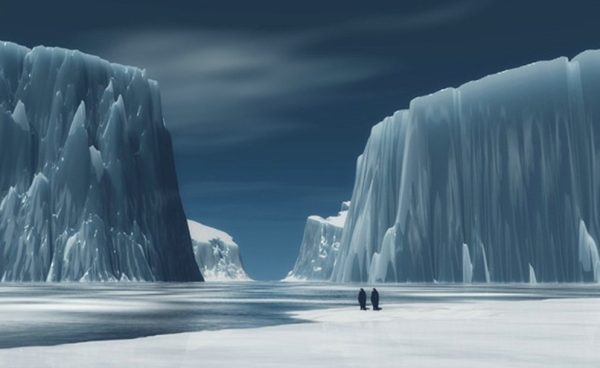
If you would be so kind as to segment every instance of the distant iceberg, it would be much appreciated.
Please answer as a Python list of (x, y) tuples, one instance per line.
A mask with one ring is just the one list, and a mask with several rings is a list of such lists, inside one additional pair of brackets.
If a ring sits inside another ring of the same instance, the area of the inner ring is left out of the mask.
[(36, 47), (32, 50), (12, 43), (0, 41), (0, 279), (7, 282), (20, 281), (201, 281), (202, 277), (196, 265), (179, 193), (173, 158), (170, 135), (164, 125), (158, 83), (147, 78), (145, 71), (110, 63), (97, 57), (59, 48)]
[(191, 220), (187, 220), (192, 242), (195, 258), (199, 268), (206, 281), (251, 280), (244, 268), (239, 248), (230, 235), (224, 232)]
[(355, 186), (338, 254), (330, 280), (340, 282), (595, 282), (600, 281), (600, 259), (598, 250), (600, 227), (600, 51), (585, 51), (571, 60), (563, 58), (531, 64), (413, 100), (407, 110), (399, 111), (373, 127), (364, 152), (358, 159)]
[(307, 219), (298, 258), (292, 271), (290, 271), (284, 281), (327, 280), (331, 277), (334, 264), (337, 258), (343, 230), (350, 203), (351, 202), (343, 202), (341, 210), (337, 216), (332, 216), (325, 219), (318, 216), (311, 216)]

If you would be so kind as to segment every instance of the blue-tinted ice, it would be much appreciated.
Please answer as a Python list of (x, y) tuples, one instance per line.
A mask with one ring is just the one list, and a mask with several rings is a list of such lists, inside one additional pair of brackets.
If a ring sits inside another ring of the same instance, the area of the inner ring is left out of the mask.
[(201, 276), (195, 263), (185, 217), (179, 196), (169, 133), (165, 127), (162, 115), (159, 89), (156, 82), (147, 78), (145, 71), (109, 63), (96, 57), (65, 49), (37, 47), (32, 50), (8, 42), (0, 42), (0, 280), (5, 281), (140, 281), (200, 281)]
[(600, 282), (600, 260), (598, 253), (600, 230), (600, 51), (585, 51), (570, 61), (565, 58), (531, 64), (413, 100), (407, 110), (399, 111), (374, 127), (363, 154), (359, 157), (353, 194), (336, 261), (328, 260), (329, 269), (310, 274), (310, 261), (302, 260), (320, 246), (319, 228), (313, 226), (313, 245), (303, 245), (299, 259), (308, 278), (338, 281), (403, 282)]

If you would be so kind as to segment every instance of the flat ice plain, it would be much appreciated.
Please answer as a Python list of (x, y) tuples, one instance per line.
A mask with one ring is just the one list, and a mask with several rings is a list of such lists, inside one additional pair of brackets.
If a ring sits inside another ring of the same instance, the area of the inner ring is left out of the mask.
[(358, 287), (366, 285), (347, 285), (257, 282), (253, 283), (151, 284), (17, 284), (0, 286), (0, 367), (219, 367), (224, 366), (247, 367), (480, 367), (600, 367), (600, 285), (379, 285), (383, 311), (359, 311), (355, 301)]

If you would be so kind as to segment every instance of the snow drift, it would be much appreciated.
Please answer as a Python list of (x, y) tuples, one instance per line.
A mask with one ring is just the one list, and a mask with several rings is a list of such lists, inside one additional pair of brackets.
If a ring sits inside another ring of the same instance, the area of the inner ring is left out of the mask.
[(83, 53), (57, 48), (37, 47), (31, 50), (12, 43), (0, 42), (0, 277), (2, 281), (201, 281), (202, 277), (195, 263), (185, 217), (178, 190), (170, 137), (162, 117), (159, 88), (156, 82), (148, 79), (145, 72), (136, 68), (117, 65)]

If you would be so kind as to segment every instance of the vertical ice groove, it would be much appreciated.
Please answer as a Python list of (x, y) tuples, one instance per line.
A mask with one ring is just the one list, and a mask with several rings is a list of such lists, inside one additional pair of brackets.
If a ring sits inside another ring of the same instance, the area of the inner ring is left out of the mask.
[(91, 160), (95, 175), (97, 181), (100, 182), (104, 172), (104, 164), (102, 158), (101, 152), (97, 150), (94, 146), (90, 146), (89, 148)]
[(86, 120), (86, 111), (85, 102), (81, 101), (76, 111), (71, 124), (68, 135), (71, 136), (76, 134), (79, 129), (85, 129)]
[(19, 99), (12, 115), (13, 120), (20, 126), (23, 130), (28, 131), (30, 130), (29, 125), (27, 118), (25, 106)]
[(529, 283), (534, 284), (538, 283), (537, 282), (537, 278), (536, 277), (534, 268), (529, 263)]
[(584, 280), (592, 280), (596, 282), (600, 282), (600, 259), (597, 244), (593, 238), (588, 232), (584, 222), (580, 220), (579, 229), (579, 261), (582, 268)]
[(374, 126), (364, 151), (357, 161), (356, 177), (348, 216), (330, 280), (340, 282), (433, 282), (458, 282), (462, 280), (476, 282), (564, 282), (599, 281), (598, 238), (600, 231), (600, 151), (600, 50), (589, 50), (578, 55), (570, 61), (565, 57), (534, 63), (414, 99), (407, 110), (401, 110)]
[(471, 283), (472, 281), (472, 275), (473, 271), (472, 266), (471, 259), (468, 247), (466, 244), (463, 244), (462, 260), (463, 268), (462, 282), (465, 283)]
[(169, 134), (162, 125), (161, 103), (157, 85), (136, 68), (112, 64), (97, 57), (59, 48), (36, 47), (31, 50), (9, 42), (0, 42), (0, 278), (4, 281), (200, 281), (202, 277), (196, 264), (176, 181)]

